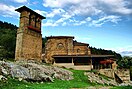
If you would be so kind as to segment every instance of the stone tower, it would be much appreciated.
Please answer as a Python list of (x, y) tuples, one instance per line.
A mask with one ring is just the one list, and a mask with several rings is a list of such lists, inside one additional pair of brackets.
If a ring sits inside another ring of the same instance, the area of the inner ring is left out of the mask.
[(41, 61), (42, 51), (42, 41), (41, 26), (41, 20), (46, 18), (44, 17), (30, 9), (25, 6), (24, 6), (22, 7), (21, 7), (15, 10), (18, 11), (20, 14), (20, 18), (19, 27), (17, 31), (16, 47), (15, 58), (16, 61), (20, 60), (27, 61), (25, 60), (30, 60)]

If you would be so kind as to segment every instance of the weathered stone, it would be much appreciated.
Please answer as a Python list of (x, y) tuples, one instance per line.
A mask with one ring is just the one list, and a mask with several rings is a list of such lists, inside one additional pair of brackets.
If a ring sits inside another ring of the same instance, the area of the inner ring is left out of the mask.
[(7, 79), (5, 76), (1, 75), (0, 76), (0, 81), (8, 80)]
[(117, 86), (116, 85), (118, 84), (113, 80), (115, 79), (109, 79), (111, 78), (107, 79), (106, 79), (102, 77), (97, 74), (95, 74), (92, 72), (86, 72), (83, 74), (87, 76), (89, 81), (93, 83), (103, 84), (104, 86), (104, 84), (109, 85)]
[(15, 77), (19, 79), (19, 81), (23, 80), (32, 81), (40, 81), (38, 82), (44, 81), (48, 81), (53, 82), (54, 78), (56, 79), (65, 80), (69, 80), (73, 79), (73, 73), (67, 70), (61, 69), (63, 68), (59, 68), (52, 66), (48, 66), (40, 64), (32, 63), (21, 63), (5, 62), (0, 62), (0, 68), (3, 68), (1, 69), (5, 71), (1, 71), (4, 75), (8, 75), (6, 74), (13, 76), (11, 77)]

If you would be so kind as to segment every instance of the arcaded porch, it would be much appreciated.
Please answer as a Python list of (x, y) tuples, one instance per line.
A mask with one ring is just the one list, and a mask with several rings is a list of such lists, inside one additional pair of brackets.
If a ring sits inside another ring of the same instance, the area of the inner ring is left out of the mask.
[(99, 69), (108, 69), (106, 68), (112, 69), (112, 65), (113, 61), (108, 58), (114, 57), (111, 55), (55, 55), (53, 56), (54, 60), (54, 65), (63, 67), (68, 68), (70, 68), (78, 70), (84, 70)]
[(90, 57), (86, 56), (79, 55), (81, 56), (77, 55), (64, 55), (66, 56), (62, 55), (55, 55), (57, 56), (53, 56), (55, 60), (54, 63), (54, 65), (63, 67), (67, 68), (71, 68), (77, 70), (91, 70), (93, 68), (92, 63), (92, 59), (91, 61)]

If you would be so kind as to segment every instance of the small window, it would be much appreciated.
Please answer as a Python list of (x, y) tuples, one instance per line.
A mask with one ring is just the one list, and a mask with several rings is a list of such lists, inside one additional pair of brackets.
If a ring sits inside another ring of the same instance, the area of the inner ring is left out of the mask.
[(77, 49), (77, 53), (81, 52), (80, 51), (80, 49)]
[(62, 43), (58, 43), (57, 46), (58, 49), (62, 49), (64, 47)]

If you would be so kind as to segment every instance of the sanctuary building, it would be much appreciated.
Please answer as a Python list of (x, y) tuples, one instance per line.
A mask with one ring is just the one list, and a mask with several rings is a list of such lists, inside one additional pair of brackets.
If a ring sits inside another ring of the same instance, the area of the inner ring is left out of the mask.
[(70, 68), (82, 70), (100, 69), (107, 68), (115, 68), (116, 63), (115, 62), (113, 58), (115, 56), (111, 55), (95, 55), (91, 54), (91, 51), (89, 47), (89, 44), (85, 43), (83, 43), (75, 41), (73, 36), (49, 36), (51, 37), (47, 37), (47, 41), (45, 45), (45, 53), (44, 58), (47, 64), (48, 63), (52, 63), (53, 65), (67, 67), (65, 68)]

